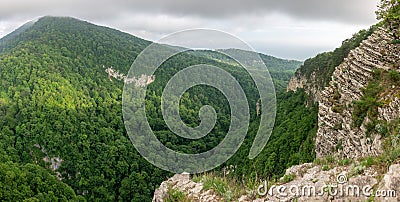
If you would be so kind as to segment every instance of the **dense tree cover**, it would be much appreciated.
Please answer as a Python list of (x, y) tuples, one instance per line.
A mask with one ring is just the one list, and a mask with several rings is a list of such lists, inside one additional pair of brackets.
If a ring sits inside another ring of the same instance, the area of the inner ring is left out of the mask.
[(47, 170), (37, 165), (29, 164), (21, 165), (10, 162), (5, 163), (0, 163), (0, 199), (3, 201), (84, 201), (85, 199), (81, 196), (77, 197), (72, 188), (59, 180)]
[(381, 0), (380, 3), (376, 12), (377, 16), (377, 19), (387, 21), (396, 21), (400, 20), (400, 1), (398, 0)]
[[(218, 64), (233, 75), (239, 78), (240, 82), (246, 93), (248, 98), (252, 116), (247, 138), (237, 153), (226, 163), (220, 167), (220, 169), (226, 166), (233, 165), (237, 166), (235, 177), (240, 178), (244, 177), (248, 179), (254, 177), (255, 172), (260, 177), (268, 178), (281, 176), (288, 167), (302, 163), (311, 161), (315, 158), (314, 147), (314, 138), (317, 128), (317, 106), (305, 106), (307, 95), (302, 91), (285, 93), (283, 88), (278, 90), (277, 105), (277, 115), (274, 128), (273, 133), (266, 147), (263, 151), (256, 159), (252, 160), (248, 159), (249, 150), (252, 145), (260, 123), (260, 117), (254, 116), (255, 112), (255, 104), (258, 98), (255, 94), (254, 89), (254, 85), (244, 70)], [(230, 117), (229, 104), (222, 94), (217, 90), (210, 87), (199, 86), (189, 90), (181, 99), (183, 105), (180, 110), (182, 117), (185, 122), (193, 127), (197, 126), (199, 122), (197, 114), (201, 106), (206, 105), (210, 105), (215, 108), (219, 117), (216, 126), (212, 132), (205, 137), (198, 140), (190, 140), (182, 138), (170, 132), (162, 120), (161, 114), (148, 117), (154, 123), (153, 128), (159, 130), (159, 139), (166, 145), (175, 150), (179, 150), (188, 153), (193, 153), (204, 152), (216, 146), (224, 136), (229, 126)], [(183, 65), (180, 64), (183, 58), (171, 61), (179, 61), (179, 63), (172, 65), (164, 64), (173, 68), (160, 68), (157, 75), (169, 77), (176, 73), (181, 68), (191, 65), (191, 63), (187, 63)], [(163, 87), (168, 80), (158, 77), (159, 79), (148, 87), (155, 91), (151, 96), (161, 95)], [(157, 98), (155, 102), (148, 107), (148, 112), (155, 112), (160, 104), (160, 98)], [(200, 60), (193, 58), (189, 62), (198, 63), (203, 63), (208, 59), (200, 58)], [(199, 92), (208, 92), (206, 97)], [(209, 64), (217, 64), (212, 61), (208, 61)], [(235, 62), (229, 61), (229, 65)], [(289, 79), (282, 81), (286, 83)], [(208, 53), (209, 58), (212, 53)], [(191, 56), (185, 56), (186, 59)], [(217, 57), (213, 54), (213, 58)]]
[(332, 74), (337, 66), (340, 65), (347, 56), (351, 50), (356, 48), (365, 39), (373, 33), (376, 28), (377, 27), (373, 26), (367, 30), (362, 30), (356, 34), (354, 34), (352, 38), (343, 41), (341, 47), (335, 49), (334, 51), (322, 53), (313, 58), (307, 59), (301, 67), (296, 71), (296, 75), (302, 75), (307, 78), (311, 78), (311, 74), (315, 73), (315, 78), (312, 79), (315, 85), (321, 89), (327, 86), (331, 80)]
[(387, 26), (391, 31), (394, 37), (396, 38), (394, 42), (396, 43), (400, 43), (400, 33), (399, 29), (400, 23), (400, 0), (381, 0), (376, 13), (377, 14), (377, 18), (378, 20), (382, 20), (383, 24), (387, 25)]
[(0, 121), (3, 146), (13, 162), (23, 165), (30, 163), (48, 167), (41, 159), (46, 155), (34, 146), (39, 145), (51, 157), (60, 157), (63, 161), (59, 170), (64, 182), (70, 186), (74, 191), (89, 200), (131, 200), (138, 201), (149, 200), (155, 188), (168, 174), (155, 168), (138, 154), (126, 135), (121, 113), (121, 99), (123, 83), (116, 81), (110, 82), (102, 66), (116, 66), (121, 71), (127, 71), (134, 57), (149, 43), (126, 34), (106, 28), (94, 26), (87, 23), (67, 18), (56, 18), (46, 17), (41, 19), (34, 25), (12, 38), (7, 38), (7, 43), (16, 45), (0, 54), (0, 114)]
[[(148, 97), (152, 102), (147, 102), (146, 108), (149, 121), (161, 141), (166, 145), (172, 149), (188, 153), (197, 153), (207, 151), (216, 146), (225, 136), (228, 130), (231, 121), (229, 103), (223, 94), (218, 90), (212, 87), (206, 86), (195, 86), (187, 91), (180, 100), (180, 113), (184, 122), (191, 127), (195, 127), (199, 125), (200, 121), (198, 115), (200, 108), (205, 105), (209, 105), (213, 107), (218, 114), (217, 122), (211, 133), (203, 138), (195, 140), (186, 139), (172, 133), (165, 124), (161, 112), (161, 96), (165, 86), (172, 76), (181, 70), (189, 66), (200, 64), (207, 64), (217, 66), (226, 70), (238, 80), (245, 92), (249, 103), (253, 121), (255, 117), (255, 113), (256, 103), (259, 97), (254, 83), (251, 78), (244, 69), (224, 63), (219, 63), (206, 57), (196, 57), (196, 55), (183, 53), (174, 56), (167, 61), (157, 70), (155, 74), (157, 78), (155, 82), (149, 85), (149, 89), (147, 93)], [(200, 76), (198, 75), (191, 75), (194, 77)]]
[(3, 136), (7, 134), (1, 133), (0, 152), (0, 200), (3, 201), (85, 201), (82, 196), (77, 196), (71, 187), (57, 179), (54, 173), (38, 165), (28, 163), (28, 164), (13, 163), (12, 159), (3, 148), (6, 139), (11, 137)]
[[(251, 138), (246, 140), (237, 154), (228, 161), (226, 165), (233, 165), (237, 167), (235, 172), (232, 173), (234, 177), (240, 179), (244, 177), (243, 181), (250, 181), (258, 179), (275, 179), (283, 175), (286, 169), (291, 166), (313, 161), (315, 157), (314, 144), (314, 140), (317, 130), (317, 117), (318, 107), (314, 105), (307, 107), (304, 105), (308, 98), (304, 91), (299, 91), (286, 93), (280, 92), (277, 96), (277, 114), (274, 129), (268, 143), (259, 156), (252, 160), (247, 158), (250, 147), (252, 143)], [(250, 138), (257, 132), (257, 121), (255, 121), (250, 128), (249, 133)]]
[[(0, 40), (0, 121), (0, 151), (6, 155), (0, 156), (0, 166), (5, 173), (0, 176), (18, 176), (19, 183), (7, 184), (9, 178), (2, 178), (1, 191), (18, 189), (23, 185), (25, 192), (9, 192), (21, 198), (36, 200), (47, 200), (64, 199), (98, 201), (150, 201), (154, 189), (171, 174), (153, 166), (140, 156), (131, 143), (124, 127), (121, 107), (123, 82), (115, 80), (110, 81), (102, 66), (112, 66), (120, 72), (126, 73), (135, 57), (150, 43), (118, 31), (69, 18), (44, 17), (34, 24), (28, 24), (10, 35)], [(231, 119), (229, 105), (218, 90), (205, 86), (197, 86), (186, 92), (180, 101), (180, 112), (185, 123), (192, 126), (199, 125), (198, 111), (202, 105), (212, 105), (218, 113), (217, 125), (209, 135), (198, 140), (189, 140), (181, 138), (168, 130), (163, 121), (159, 105), (163, 87), (172, 75), (187, 66), (200, 63), (215, 65), (225, 69), (238, 79), (247, 96), (251, 113), (251, 126), (249, 132), (249, 137), (236, 155), (230, 160), (230, 164), (239, 165), (241, 173), (245, 174), (257, 165), (255, 171), (262, 176), (269, 176), (282, 173), (284, 168), (295, 163), (312, 160), (313, 156), (311, 140), (316, 120), (315, 108), (309, 109), (304, 106), (305, 93), (279, 94), (277, 124), (269, 145), (255, 161), (247, 160), (248, 151), (259, 125), (259, 118), (255, 114), (255, 106), (259, 96), (253, 82), (248, 74), (239, 66), (215, 60), (198, 52), (192, 53), (177, 54), (165, 63), (156, 73), (156, 81), (150, 85), (147, 97), (146, 108), (149, 121), (159, 139), (168, 147), (188, 153), (197, 153), (214, 147), (225, 135)], [(289, 75), (299, 63), (292, 61), (287, 63), (280, 61), (276, 68), (270, 66), (272, 77), (282, 86), (289, 81)], [(63, 180), (59, 182), (49, 169), (49, 163), (42, 160), (45, 156), (60, 157), (63, 161), (57, 171)], [(0, 200), (9, 200), (10, 195), (4, 194)], [(262, 56), (264, 61), (271, 60), (266, 56)], [(270, 165), (266, 169), (263, 164)]]

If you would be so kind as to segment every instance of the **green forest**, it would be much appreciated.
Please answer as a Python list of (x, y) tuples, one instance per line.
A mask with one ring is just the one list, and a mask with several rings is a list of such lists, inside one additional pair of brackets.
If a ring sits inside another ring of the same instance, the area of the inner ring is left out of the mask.
[[(122, 113), (122, 98), (123, 82), (109, 77), (104, 67), (112, 67), (122, 73), (126, 74), (135, 58), (150, 42), (112, 29), (95, 25), (71, 18), (44, 17), (33, 23), (29, 23), (0, 40), (0, 153), (0, 201), (151, 201), (154, 190), (172, 174), (157, 168), (141, 157), (130, 141), (125, 128)], [(216, 145), (224, 138), (231, 119), (229, 105), (218, 90), (205, 86), (196, 86), (187, 91), (180, 101), (180, 111), (183, 121), (190, 126), (197, 126), (199, 122), (198, 111), (204, 104), (213, 106), (218, 115), (216, 126), (207, 137), (196, 140), (188, 140), (173, 134), (163, 122), (160, 107), (160, 101), (163, 88), (168, 80), (181, 69), (194, 64), (208, 64), (220, 67), (232, 74), (240, 83), (246, 94), (251, 115), (250, 127), (245, 141), (237, 153), (224, 164), (214, 170), (217, 172), (230, 164), (238, 167), (232, 176), (239, 179), (264, 178), (275, 178), (283, 175), (285, 168), (303, 162), (310, 162), (315, 158), (313, 141), (317, 125), (317, 106), (312, 104), (306, 107), (307, 95), (302, 91), (286, 93), (285, 88), (291, 77), (302, 63), (298, 61), (284, 60), (265, 55), (259, 55), (266, 64), (275, 84), (277, 95), (277, 109), (276, 124), (269, 142), (260, 155), (252, 160), (247, 158), (251, 146), (260, 124), (260, 119), (256, 114), (256, 103), (259, 98), (256, 88), (248, 73), (239, 65), (213, 52), (191, 51), (176, 55), (155, 72), (156, 79), (148, 88), (146, 106), (148, 119), (159, 140), (171, 149), (187, 153), (197, 153), (208, 150)], [(264, 71), (260, 71), (260, 76), (266, 76)]]

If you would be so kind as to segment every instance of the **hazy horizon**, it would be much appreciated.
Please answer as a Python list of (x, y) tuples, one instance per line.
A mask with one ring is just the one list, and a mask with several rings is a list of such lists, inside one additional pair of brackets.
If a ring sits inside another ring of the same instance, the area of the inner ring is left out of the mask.
[(216, 29), (233, 34), (248, 43), (258, 52), (280, 58), (302, 60), (312, 57), (319, 53), (332, 50), (340, 46), (342, 41), (350, 37), (361, 29), (366, 29), (377, 22), (374, 11), (378, 2), (377, 0), (367, 2), (359, 0), (348, 2), (343, 0), (332, 2), (327, 1), (309, 0), (294, 2), (287, 0), (278, 2), (272, 1), (249, 1), (244, 5), (237, 1), (222, 1), (209, 3), (205, 1), (199, 2), (189, 2), (171, 1), (167, 3), (157, 0), (145, 1), (119, 1), (114, 3), (106, 1), (85, 1), (84, 3), (76, 1), (62, 2), (46, 0), (41, 0), (27, 3), (23, 6), (18, 2), (6, 0), (5, 7), (0, 8), (0, 37), (2, 38), (25, 23), (43, 16), (69, 16), (122, 31), (147, 40), (155, 41), (171, 33), (186, 29), (201, 28)]

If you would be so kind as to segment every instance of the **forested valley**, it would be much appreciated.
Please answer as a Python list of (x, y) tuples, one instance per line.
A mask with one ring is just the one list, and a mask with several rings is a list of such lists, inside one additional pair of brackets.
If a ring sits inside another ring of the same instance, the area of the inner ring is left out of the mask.
[[(173, 174), (157, 168), (141, 157), (130, 141), (125, 129), (122, 113), (122, 93), (124, 82), (110, 77), (105, 70), (109, 67), (125, 75), (135, 58), (150, 42), (116, 30), (91, 24), (80, 20), (64, 17), (43, 17), (37, 21), (27, 24), (0, 40), (0, 201), (151, 201), (153, 192), (158, 185)], [(176, 55), (165, 63), (155, 74), (155, 81), (148, 86), (146, 106), (148, 120), (159, 140), (169, 148), (187, 153), (197, 153), (209, 150), (218, 144), (224, 137), (229, 127), (230, 115), (229, 103), (218, 90), (205, 86), (196, 86), (186, 92), (180, 102), (180, 111), (183, 121), (192, 127), (199, 124), (198, 110), (204, 105), (212, 105), (218, 115), (216, 126), (206, 137), (193, 141), (184, 139), (171, 132), (162, 119), (160, 101), (163, 88), (174, 74), (188, 66), (198, 64), (208, 64), (220, 67), (232, 74), (239, 82), (245, 91), (251, 113), (251, 121), (246, 139), (237, 153), (224, 164), (213, 171), (217, 172), (232, 164), (237, 168), (231, 176), (237, 179), (274, 178), (280, 177), (289, 166), (312, 161), (315, 157), (313, 138), (317, 129), (317, 106), (309, 102), (307, 94), (300, 90), (296, 92), (286, 92), (286, 86), (294, 73), (303, 63), (298, 61), (280, 59), (260, 54), (273, 79), (277, 95), (277, 115), (272, 135), (267, 145), (258, 157), (251, 160), (247, 158), (252, 143), (259, 127), (260, 119), (256, 114), (256, 104), (259, 97), (256, 88), (248, 73), (241, 67), (230, 62), (211, 52), (203, 51), (190, 51)], [(267, 73), (261, 71), (260, 77)]]

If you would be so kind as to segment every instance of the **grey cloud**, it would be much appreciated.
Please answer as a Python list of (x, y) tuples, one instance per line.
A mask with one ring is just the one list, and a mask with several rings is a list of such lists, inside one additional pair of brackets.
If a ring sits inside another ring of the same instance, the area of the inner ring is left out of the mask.
[(228, 18), (240, 15), (249, 15), (249, 14), (262, 16), (278, 12), (296, 18), (339, 21), (349, 23), (361, 23), (368, 24), (374, 20), (374, 15), (371, 15), (375, 8), (378, 0), (295, 0), (250, 0), (246, 1), (232, 0), (203, 1), (193, 0), (145, 0), (147, 1), (131, 0), (110, 1), (102, 0), (89, 0), (85, 1), (77, 0), (64, 1), (50, 0), (32, 0), (28, 1), (16, 0), (4, 0), (0, 9), (0, 20), (6, 18), (11, 17), (17, 14), (25, 15), (34, 14), (44, 14), (76, 15), (83, 16), (87, 18), (107, 18), (118, 15), (122, 12), (135, 13), (140, 12), (163, 13), (168, 15), (183, 16), (194, 16), (202, 18)]
[[(333, 49), (344, 39), (360, 29), (376, 23), (374, 11), (379, 0), (249, 0), (245, 1), (231, 0), (131, 0), (71, 0), (67, 1), (55, 0), (1, 0), (0, 15), (0, 36), (3, 36), (27, 21), (45, 15), (76, 17), (90, 22), (115, 28), (149, 40), (156, 40), (167, 34), (184, 29), (199, 28), (210, 28), (223, 30), (240, 36), (247, 41), (253, 41), (252, 45), (259, 51), (273, 54), (283, 57), (303, 59), (316, 53), (316, 51)], [(319, 42), (308, 40), (312, 38), (325, 39)], [(299, 40), (311, 46), (296, 44)]]
[(268, 14), (277, 12), (297, 18), (338, 21), (348, 23), (363, 23), (367, 24), (374, 20), (374, 15), (370, 14), (374, 12), (377, 4), (377, 0), (327, 0), (250, 0), (246, 1), (232, 0), (202, 1), (190, 1), (172, 0), (168, 1), (158, 0), (148, 0), (144, 2), (126, 1), (120, 5), (130, 9), (139, 8), (143, 10), (153, 10), (166, 13), (171, 13), (184, 16), (189, 15), (193, 15), (205, 18), (228, 18), (233, 16), (249, 14), (263, 16)]

